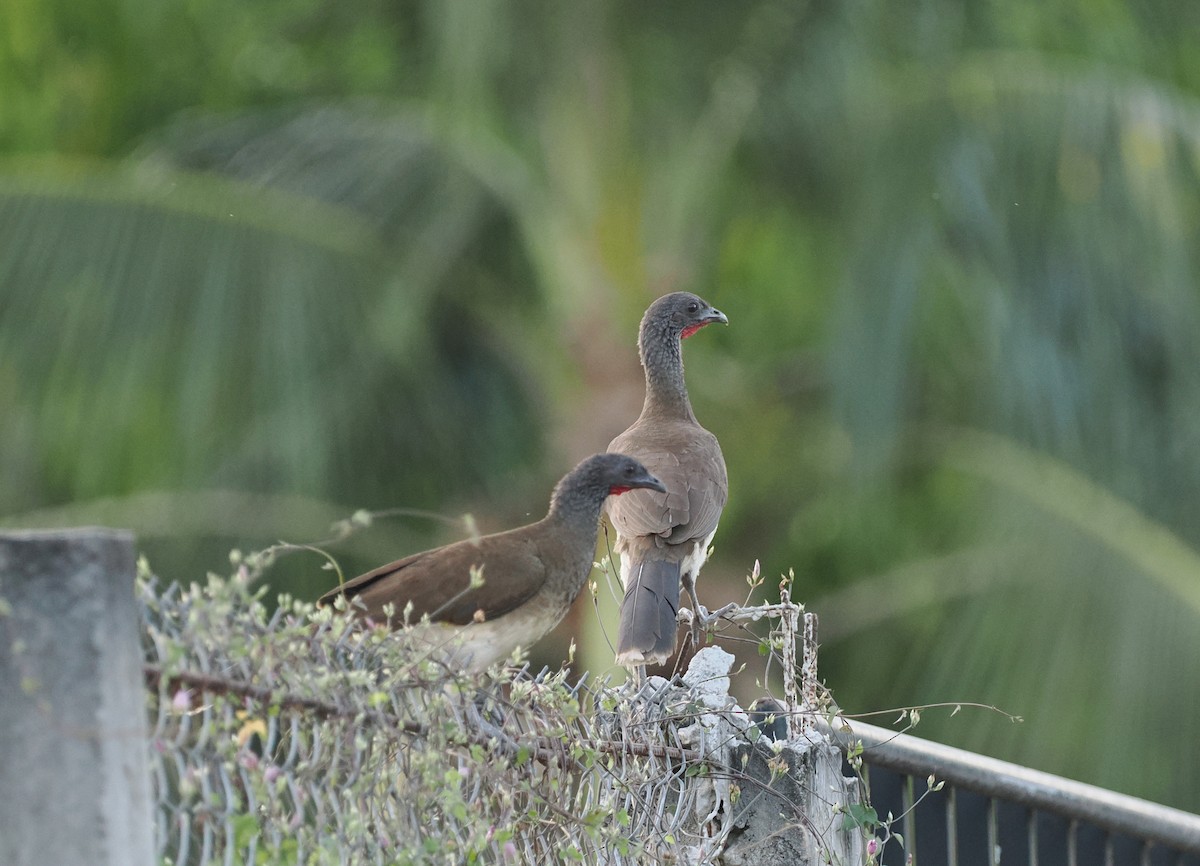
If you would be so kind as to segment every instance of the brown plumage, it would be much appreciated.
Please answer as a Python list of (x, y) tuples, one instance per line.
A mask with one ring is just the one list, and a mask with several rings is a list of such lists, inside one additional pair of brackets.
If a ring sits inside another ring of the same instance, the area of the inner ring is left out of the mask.
[(618, 634), (617, 661), (630, 667), (663, 662), (674, 652), (680, 584), (687, 590), (698, 616), (701, 612), (694, 582), (704, 561), (728, 495), (726, 466), (716, 437), (700, 425), (691, 407), (684, 377), (681, 341), (709, 323), (728, 321), (726, 316), (692, 293), (676, 292), (657, 299), (646, 311), (639, 330), (639, 353), (646, 377), (646, 397), (640, 417), (609, 444), (609, 453), (627, 453), (639, 460), (665, 484), (665, 492), (642, 491), (607, 504), (608, 515), (617, 533), (616, 551), (621, 555), (621, 577), (625, 591)]
[[(368, 572), (324, 594), (318, 604), (329, 604), (344, 595), (359, 614), (381, 623), (386, 622), (385, 605), (394, 605), (391, 627), (403, 626), (406, 605), (412, 604), (409, 623), (418, 623), (427, 615), (430, 624), (422, 626), (424, 639), (443, 648), (447, 660), (476, 672), (510, 655), (517, 646), (529, 647), (560, 621), (583, 586), (593, 564), (600, 511), (606, 498), (634, 489), (664, 490), (663, 486), (641, 463), (622, 454), (593, 455), (580, 463), (556, 485), (546, 517), (530, 525), (417, 553)], [(483, 584), (471, 587), (471, 569), (481, 569)]]

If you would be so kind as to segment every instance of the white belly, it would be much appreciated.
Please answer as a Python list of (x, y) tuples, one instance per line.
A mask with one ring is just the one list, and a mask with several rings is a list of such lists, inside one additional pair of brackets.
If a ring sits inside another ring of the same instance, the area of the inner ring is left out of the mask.
[(451, 666), (479, 673), (497, 662), (508, 658), (518, 646), (526, 649), (539, 640), (559, 622), (566, 613), (566, 607), (551, 608), (535, 599), (496, 620), (462, 626), (450, 626), (438, 623), (414, 627), (413, 635)]

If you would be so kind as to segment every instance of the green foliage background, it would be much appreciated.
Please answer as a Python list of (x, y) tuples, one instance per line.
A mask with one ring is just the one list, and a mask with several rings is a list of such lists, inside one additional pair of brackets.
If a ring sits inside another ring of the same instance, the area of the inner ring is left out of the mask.
[[(539, 514), (553, 480), (628, 424), (641, 402), (633, 332), (648, 300), (676, 287), (696, 290), (730, 315), (730, 328), (688, 342), (688, 377), (699, 417), (721, 438), (731, 473), (731, 499), (701, 593), (714, 605), (734, 598), (755, 557), (770, 575), (794, 567), (809, 607), (822, 615), (824, 677), (849, 712), (935, 701), (982, 700), (1025, 717), (1022, 726), (988, 714), (926, 715), (920, 734), (1200, 811), (1200, 555), (1200, 290), (1200, 6), (1180, 0), (965, 3), (958, 0), (648, 3), (145, 0), (8, 0), (0, 34), (0, 516), (9, 527), (99, 521), (137, 529), (160, 572), (186, 578), (219, 569), (227, 548), (323, 537), (330, 523), (359, 507), (473, 511), (485, 530)], [(455, 536), (436, 522), (387, 522), (337, 551), (352, 571)], [(568, 626), (591, 668), (612, 660), (587, 599)], [(312, 561), (293, 560), (281, 580), (310, 597), (333, 580)], [(548, 661), (562, 658), (566, 632), (543, 647)]]

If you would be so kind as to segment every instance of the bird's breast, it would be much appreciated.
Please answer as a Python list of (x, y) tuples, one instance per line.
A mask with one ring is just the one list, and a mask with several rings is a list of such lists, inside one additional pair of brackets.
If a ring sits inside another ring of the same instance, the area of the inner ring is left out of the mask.
[(527, 648), (539, 640), (559, 622), (566, 613), (567, 603), (540, 595), (512, 611), (494, 619), (462, 626), (430, 625), (429, 630), (438, 632), (439, 649), (451, 663), (476, 672), (483, 671), (491, 665), (509, 657), (518, 646)]

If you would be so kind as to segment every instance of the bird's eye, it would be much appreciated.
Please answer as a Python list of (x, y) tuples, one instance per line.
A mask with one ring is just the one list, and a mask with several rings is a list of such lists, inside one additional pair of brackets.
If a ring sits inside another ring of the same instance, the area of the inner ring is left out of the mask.
[(690, 302), (686, 310), (690, 313), (696, 313), (699, 309), (699, 305), (695, 302)]
[(632, 476), (635, 472), (635, 468), (631, 465), (627, 465), (625, 468), (625, 475)]

